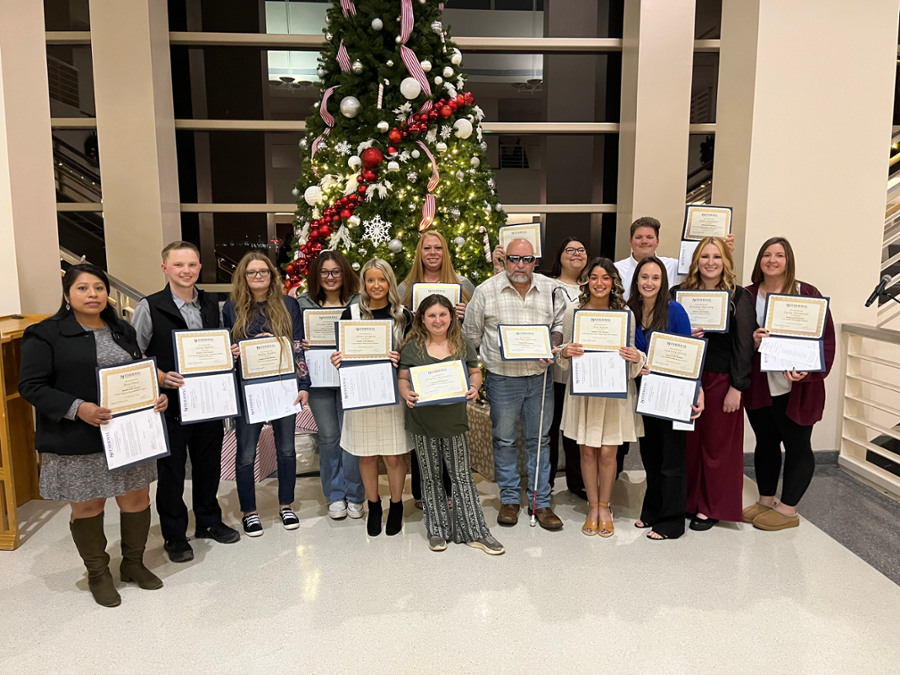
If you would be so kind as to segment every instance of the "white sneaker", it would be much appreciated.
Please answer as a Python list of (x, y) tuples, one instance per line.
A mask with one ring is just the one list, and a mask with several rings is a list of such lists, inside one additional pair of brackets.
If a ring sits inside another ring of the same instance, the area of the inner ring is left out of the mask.
[(347, 509), (349, 517), (353, 519), (358, 519), (363, 518), (364, 514), (364, 505), (360, 503), (347, 502)]
[(329, 517), (333, 519), (344, 519), (347, 515), (347, 507), (345, 501), (337, 501), (329, 504), (328, 511)]

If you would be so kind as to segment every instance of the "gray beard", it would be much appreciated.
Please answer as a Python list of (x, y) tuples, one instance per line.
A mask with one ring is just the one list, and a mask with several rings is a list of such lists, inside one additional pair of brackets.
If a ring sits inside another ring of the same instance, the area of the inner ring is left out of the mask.
[(533, 275), (526, 273), (518, 274), (507, 272), (507, 276), (509, 280), (513, 283), (526, 283), (531, 281)]

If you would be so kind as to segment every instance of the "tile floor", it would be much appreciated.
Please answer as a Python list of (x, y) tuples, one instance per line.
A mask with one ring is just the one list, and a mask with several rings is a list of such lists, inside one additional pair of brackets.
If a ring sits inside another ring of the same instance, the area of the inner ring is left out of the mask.
[[(808, 521), (783, 533), (761, 533), (746, 525), (730, 525), (667, 542), (649, 542), (633, 527), (642, 495), (642, 472), (630, 469), (613, 494), (617, 533), (609, 541), (580, 534), (586, 504), (561, 491), (554, 500), (566, 528), (557, 534), (530, 527), (524, 517), (515, 528), (493, 530), (509, 551), (498, 558), (461, 545), (439, 554), (427, 550), (423, 519), (407, 495), (405, 532), (395, 537), (366, 538), (363, 521), (329, 521), (317, 478), (298, 479), (297, 504), (303, 527), (288, 533), (277, 524), (276, 481), (269, 479), (258, 489), (266, 534), (228, 546), (194, 540), (195, 561), (178, 566), (165, 559), (155, 514), (146, 562), (166, 581), (161, 591), (143, 591), (130, 584), (121, 588), (123, 604), (113, 610), (94, 605), (67, 526), (68, 507), (54, 502), (31, 502), (20, 509), (27, 540), (17, 552), (0, 552), (0, 673), (395, 673), (508, 673), (713, 674), (783, 672), (793, 675), (900, 673), (900, 587)], [(489, 523), (494, 523), (499, 503), (495, 484), (478, 482)], [(111, 502), (106, 523), (117, 579), (118, 513)], [(237, 524), (235, 484), (222, 483), (222, 502), (232, 526)], [(755, 484), (745, 479), (745, 503), (756, 498)]]

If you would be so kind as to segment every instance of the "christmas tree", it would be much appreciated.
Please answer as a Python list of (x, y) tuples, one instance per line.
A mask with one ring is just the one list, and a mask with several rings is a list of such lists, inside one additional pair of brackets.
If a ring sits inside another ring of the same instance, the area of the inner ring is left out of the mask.
[(447, 239), (456, 270), (477, 284), (491, 273), (490, 251), (497, 242), (497, 230), (507, 219), (496, 196), (481, 127), (483, 113), (466, 87), (466, 77), (461, 70), (462, 56), (441, 24), (442, 3), (435, 0), (366, 0), (357, 4), (350, 0), (334, 0), (327, 11), (324, 48), (319, 60), (320, 97), (306, 121), (306, 137), (299, 143), (305, 162), (293, 194), (298, 197), (292, 262), (285, 267), (287, 289), (303, 285), (310, 263), (323, 249), (342, 251), (357, 271), (367, 259), (378, 256), (391, 263), (399, 280), (408, 273), (421, 232), (438, 231)]

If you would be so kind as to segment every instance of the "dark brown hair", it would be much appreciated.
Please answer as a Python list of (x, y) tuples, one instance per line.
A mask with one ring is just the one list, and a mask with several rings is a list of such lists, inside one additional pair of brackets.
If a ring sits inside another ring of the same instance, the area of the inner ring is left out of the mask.
[(609, 274), (613, 282), (609, 297), (609, 309), (618, 310), (625, 309), (626, 305), (624, 298), (624, 290), (620, 276), (612, 260), (604, 257), (597, 257), (590, 261), (585, 267), (581, 275), (581, 289), (579, 301), (579, 306), (583, 307), (590, 301), (591, 295), (589, 286), (590, 276), (596, 267), (600, 267)]
[(781, 292), (785, 294), (795, 294), (797, 291), (798, 280), (796, 278), (796, 272), (795, 257), (791, 246), (788, 240), (783, 237), (776, 236), (765, 241), (760, 248), (754, 265), (751, 277), (752, 283), (757, 284), (763, 283), (764, 275), (761, 268), (762, 258), (766, 250), (772, 245), (779, 244), (783, 247), (785, 254), (785, 280)]
[(347, 260), (339, 251), (322, 251), (310, 264), (307, 279), (307, 292), (310, 299), (320, 305), (326, 301), (325, 294), (320, 282), (320, 273), (323, 263), (330, 260), (337, 264), (341, 272), (342, 283), (340, 293), (340, 300), (342, 304), (346, 305), (351, 297), (359, 291), (359, 279)]
[(653, 320), (646, 330), (655, 330), (668, 331), (668, 319), (669, 287), (666, 268), (662, 261), (656, 256), (650, 256), (640, 261), (635, 269), (631, 285), (628, 306), (634, 314), (638, 326), (643, 326), (643, 297), (640, 293), (638, 286), (638, 281), (641, 270), (646, 264), (657, 264), (661, 273), (661, 283), (653, 310)]
[(555, 255), (553, 265), (548, 275), (550, 278), (558, 279), (562, 272), (561, 257), (568, 245), (573, 242), (577, 242), (584, 245), (582, 240), (577, 237), (566, 237), (560, 244)]
[(650, 217), (641, 217), (633, 222), (630, 228), (630, 238), (633, 238), (637, 229), (643, 227), (649, 227), (653, 229), (658, 239), (661, 223), (656, 218)]

